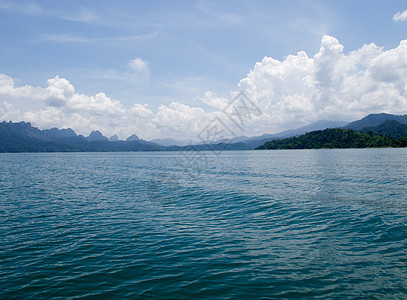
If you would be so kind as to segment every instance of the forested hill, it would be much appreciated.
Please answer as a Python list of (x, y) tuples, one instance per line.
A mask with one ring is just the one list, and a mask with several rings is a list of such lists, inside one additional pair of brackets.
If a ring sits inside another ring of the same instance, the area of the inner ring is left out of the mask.
[(398, 139), (387, 137), (371, 132), (367, 133), (346, 129), (339, 129), (328, 129), (315, 131), (296, 137), (287, 138), (279, 140), (274, 140), (267, 142), (263, 145), (256, 148), (256, 150), (271, 149), (310, 149), (333, 148), (369, 148), (392, 147), (407, 147), (407, 138), (405, 137)]
[(366, 127), (360, 130), (362, 132), (367, 133), (371, 132), (380, 134), (389, 137), (393, 138), (398, 139), (398, 138), (407, 137), (407, 125), (405, 124), (400, 123), (394, 120), (388, 120), (377, 126), (373, 127)]

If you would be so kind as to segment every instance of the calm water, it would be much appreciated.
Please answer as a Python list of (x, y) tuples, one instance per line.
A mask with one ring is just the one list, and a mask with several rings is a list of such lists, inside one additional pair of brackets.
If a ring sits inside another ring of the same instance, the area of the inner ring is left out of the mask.
[(235, 151), (222, 153), (219, 157), (209, 152), (192, 154), (168, 153), (70, 153), (38, 154), (0, 154), (0, 299), (25, 298), (170, 298), (174, 299), (195, 298), (407, 298), (407, 149), (369, 149), (360, 150)]

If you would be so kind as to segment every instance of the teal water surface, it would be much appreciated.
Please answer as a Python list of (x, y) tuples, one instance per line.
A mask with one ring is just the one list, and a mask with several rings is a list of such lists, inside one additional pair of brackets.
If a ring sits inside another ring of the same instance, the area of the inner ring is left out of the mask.
[(407, 149), (354, 149), (350, 150), (238, 151), (187, 153), (170, 152), (132, 153), (66, 153), (0, 154), (0, 299), (152, 298), (163, 299), (217, 298), (222, 299), (295, 298), (407, 298)]

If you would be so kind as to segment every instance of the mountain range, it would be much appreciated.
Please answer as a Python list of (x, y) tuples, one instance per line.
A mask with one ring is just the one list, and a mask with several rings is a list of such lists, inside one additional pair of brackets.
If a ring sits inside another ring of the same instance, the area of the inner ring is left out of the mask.
[(318, 130), (322, 130), (328, 128), (335, 128), (342, 127), (348, 124), (348, 122), (340, 121), (320, 120), (307, 125), (296, 129), (292, 129), (273, 134), (265, 134), (260, 136), (248, 137), (242, 136), (232, 140), (227, 140), (223, 142), (241, 142), (247, 145), (252, 149), (263, 144), (268, 141), (275, 139), (280, 139), (288, 137), (296, 136), (301, 135), (308, 132)]
[(386, 136), (390, 138), (399, 138), (407, 136), (407, 115), (394, 115), (382, 113), (369, 115), (362, 119), (350, 123), (338, 121), (321, 120), (299, 128), (284, 131), (277, 133), (251, 137), (242, 136), (232, 140), (221, 140), (212, 144), (194, 143), (189, 140), (178, 141), (171, 139), (166, 139), (147, 141), (141, 139), (135, 134), (131, 135), (124, 141), (120, 141), (117, 136), (107, 138), (98, 130), (92, 131), (88, 137), (77, 135), (71, 128), (65, 129), (52, 128), (42, 130), (32, 126), (29, 122), (0, 122), (0, 152), (86, 152), (125, 151), (165, 151), (202, 150), (249, 150), (262, 145), (269, 141), (304, 135), (305, 133), (332, 128), (339, 128), (356, 130), (366, 133), (374, 133)]
[(72, 129), (59, 129), (55, 128), (43, 130), (31, 126), (30, 122), (21, 122), (17, 123), (7, 122), (2, 122), (0, 125), (0, 152), (79, 152), (122, 151), (158, 151), (163, 150), (163, 146), (154, 143), (138, 139), (134, 135), (130, 140), (124, 141), (110, 141), (98, 131), (93, 131), (87, 138), (81, 135), (77, 135)]
[(380, 114), (371, 114), (361, 119), (350, 123), (343, 127), (345, 129), (361, 130), (364, 129), (362, 128), (379, 126), (380, 125), (386, 121), (392, 120), (402, 124), (407, 124), (407, 115), (397, 115), (382, 113), (378, 113)]

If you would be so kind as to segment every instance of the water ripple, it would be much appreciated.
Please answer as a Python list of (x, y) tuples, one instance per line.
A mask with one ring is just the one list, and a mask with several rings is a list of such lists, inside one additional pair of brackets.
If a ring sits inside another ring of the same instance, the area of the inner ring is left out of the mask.
[(405, 298), (407, 294), (407, 151), (403, 149), (372, 149), (368, 150), (327, 150), (247, 152), (225, 152), (220, 157), (207, 153), (210, 165), (198, 174), (189, 173), (173, 163), (180, 153), (103, 153), (3, 154), (0, 158), (1, 169), (10, 171), (0, 174), (0, 299), (61, 298), (65, 299), (90, 298), (214, 298), (225, 299), (248, 298)]

